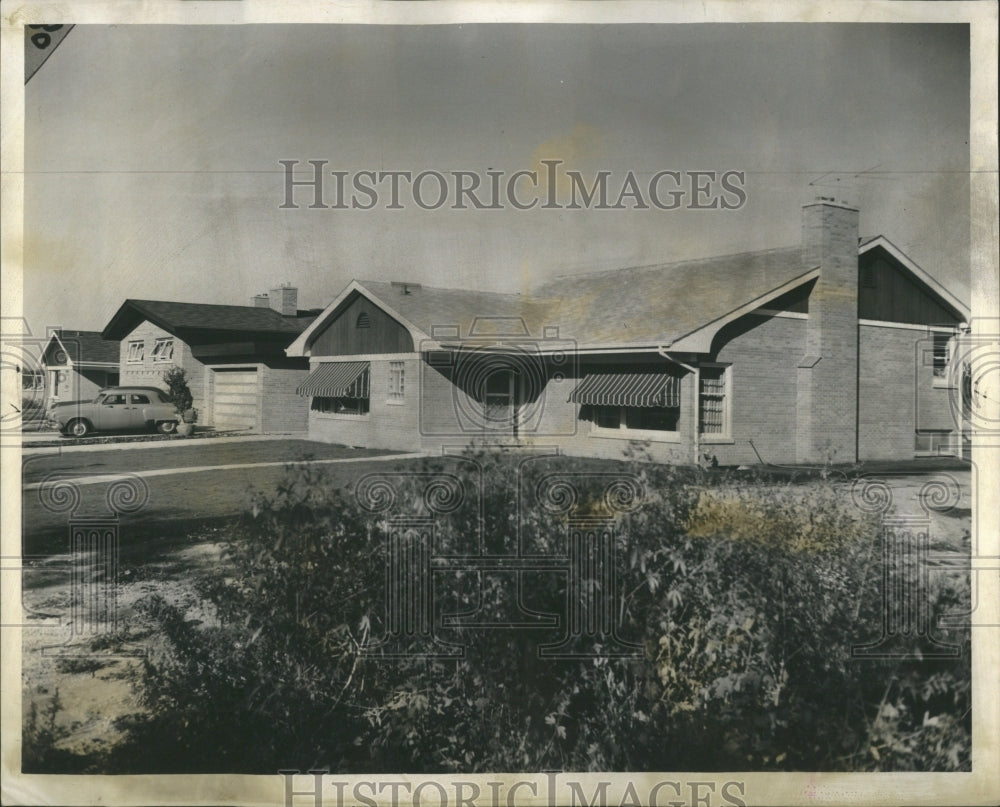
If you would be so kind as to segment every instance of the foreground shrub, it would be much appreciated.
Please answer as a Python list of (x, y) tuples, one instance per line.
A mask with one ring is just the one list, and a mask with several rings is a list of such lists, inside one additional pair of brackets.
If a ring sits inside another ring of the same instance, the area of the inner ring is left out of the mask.
[[(229, 536), (227, 564), (202, 592), (213, 611), (208, 622), (191, 620), (182, 608), (153, 600), (146, 605), (163, 632), (165, 651), (148, 659), (141, 688), (150, 715), (131, 727), (132, 742), (115, 763), (128, 770), (238, 771), (272, 773), (281, 767), (355, 771), (641, 770), (726, 769), (936, 770), (969, 769), (969, 649), (956, 661), (852, 659), (851, 646), (877, 638), (881, 627), (877, 527), (824, 482), (795, 486), (635, 464), (623, 467), (647, 492), (641, 507), (616, 516), (619, 591), (614, 604), (623, 638), (642, 646), (639, 659), (544, 660), (537, 656), (538, 645), (559, 640), (557, 629), (440, 628), (440, 638), (466, 646), (464, 658), (387, 658), (367, 653), (385, 633), (386, 516), (360, 507), (352, 490), (331, 490), (317, 466), (296, 467), (272, 496), (260, 496)], [(481, 471), (482, 502), (472, 496), (439, 519), (436, 551), (468, 550), (469, 536), (480, 535), (487, 553), (512, 554), (521, 543), (540, 555), (565, 551), (563, 517), (542, 507), (521, 511), (520, 533), (511, 491), (512, 456), (483, 454), (426, 463), (399, 483), (401, 512), (428, 515), (422, 472), (469, 478), (469, 463)], [(511, 581), (501, 572), (436, 575), (443, 612), (487, 615)], [(524, 577), (523, 605), (534, 613), (566, 613), (566, 575), (528, 572)], [(600, 473), (578, 479), (577, 513), (609, 516)], [(931, 592), (934, 615), (967, 604), (967, 580), (940, 577)], [(528, 490), (549, 467), (540, 465), (528, 474)], [(963, 631), (941, 636), (966, 646)]]

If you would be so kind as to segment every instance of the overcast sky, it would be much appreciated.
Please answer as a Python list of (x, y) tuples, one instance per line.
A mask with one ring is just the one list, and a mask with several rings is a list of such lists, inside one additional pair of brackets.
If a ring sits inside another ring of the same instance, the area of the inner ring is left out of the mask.
[[(283, 280), (300, 287), (300, 307), (323, 307), (354, 277), (515, 292), (556, 275), (797, 244), (801, 204), (821, 194), (860, 206), (862, 235), (881, 233), (965, 299), (969, 283), (969, 51), (966, 25), (730, 25), (616, 26), (76, 26), (26, 87), (25, 314), (36, 334), (51, 325), (100, 330), (126, 297), (240, 304)], [(327, 170), (475, 171), (532, 169), (543, 158), (561, 159), (586, 175), (602, 170), (648, 176), (659, 170), (745, 170), (747, 202), (739, 211), (451, 210), (284, 210), (282, 159), (328, 160)]]

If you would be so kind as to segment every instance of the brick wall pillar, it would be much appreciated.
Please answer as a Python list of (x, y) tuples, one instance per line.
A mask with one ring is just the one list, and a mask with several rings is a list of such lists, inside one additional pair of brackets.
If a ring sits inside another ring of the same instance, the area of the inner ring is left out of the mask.
[(858, 352), (858, 210), (830, 200), (821, 200), (803, 207), (803, 260), (806, 267), (820, 267), (820, 274), (810, 298), (806, 342), (798, 370), (797, 455), (798, 462), (854, 462), (857, 458)]

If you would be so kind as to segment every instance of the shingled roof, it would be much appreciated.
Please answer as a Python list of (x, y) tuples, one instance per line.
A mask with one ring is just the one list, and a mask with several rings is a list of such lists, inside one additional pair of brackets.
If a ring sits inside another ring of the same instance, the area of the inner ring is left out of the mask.
[(437, 328), (457, 327), (462, 337), (496, 335), (499, 330), (503, 335), (515, 335), (522, 326), (527, 331), (523, 335), (536, 336), (550, 317), (553, 303), (519, 295), (476, 291), (472, 290), (421, 286), (414, 284), (402, 284), (379, 281), (359, 280), (361, 286), (425, 334), (431, 336)]
[(58, 351), (64, 351), (68, 359), (75, 364), (119, 364), (120, 341), (103, 338), (101, 332), (93, 331), (67, 330), (63, 329), (52, 336), (44, 352), (44, 362), (54, 364), (66, 363), (58, 358)]
[(279, 337), (287, 334), (289, 342), (312, 322), (314, 316), (296, 317), (284, 316), (271, 308), (127, 299), (114, 315), (102, 333), (105, 339), (121, 339), (129, 333), (141, 322), (147, 320), (171, 333), (179, 335), (201, 331), (232, 332), (244, 335)]
[(669, 344), (806, 275), (815, 267), (804, 265), (800, 247), (734, 254), (680, 262), (619, 269), (583, 275), (560, 277), (548, 282), (536, 292), (536, 296), (556, 304), (549, 309), (551, 324), (560, 326), (560, 333), (586, 344), (634, 345)]
[[(317, 320), (327, 321), (357, 293), (366, 294), (418, 332), (413, 335), (447, 344), (481, 336), (545, 336), (545, 326), (556, 326), (560, 337), (574, 339), (580, 347), (652, 347), (668, 345), (740, 309), (807, 281), (816, 268), (804, 264), (800, 247), (792, 247), (560, 277), (546, 283), (528, 296), (365, 280), (353, 281)], [(289, 348), (289, 355), (303, 355), (314, 333), (309, 330)], [(434, 331), (441, 326), (452, 328), (454, 334), (441, 338)]]

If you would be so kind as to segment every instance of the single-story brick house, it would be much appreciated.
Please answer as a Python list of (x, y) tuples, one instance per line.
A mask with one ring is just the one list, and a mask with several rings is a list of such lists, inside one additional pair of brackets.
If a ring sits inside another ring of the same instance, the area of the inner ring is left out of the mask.
[(297, 391), (310, 400), (309, 437), (354, 445), (430, 451), (478, 440), (555, 445), (568, 455), (621, 457), (633, 440), (645, 441), (654, 459), (685, 464), (712, 459), (721, 464), (850, 462), (860, 459), (894, 459), (961, 450), (961, 415), (954, 415), (957, 387), (948, 346), (969, 319), (969, 308), (882, 236), (860, 239), (858, 210), (827, 198), (803, 207), (803, 236), (800, 246), (556, 279), (527, 296), (423, 287), (417, 284), (353, 281), (286, 350), (289, 357), (309, 359), (311, 372)]
[(316, 313), (297, 309), (297, 289), (288, 285), (273, 289), (269, 295), (257, 295), (249, 306), (203, 304), (129, 299), (124, 302), (101, 333), (106, 338), (120, 341), (120, 351), (117, 357), (121, 383), (165, 387), (161, 376), (171, 365), (185, 368), (200, 423), (220, 429), (278, 433), (306, 431), (308, 404), (294, 391), (309, 373), (306, 359), (286, 357), (284, 350), (311, 322)]
[(117, 341), (103, 339), (101, 332), (59, 329), (53, 332), (42, 354), (42, 365), (45, 377), (45, 403), (46, 407), (58, 402), (92, 400), (101, 388), (119, 384), (119, 345)]

